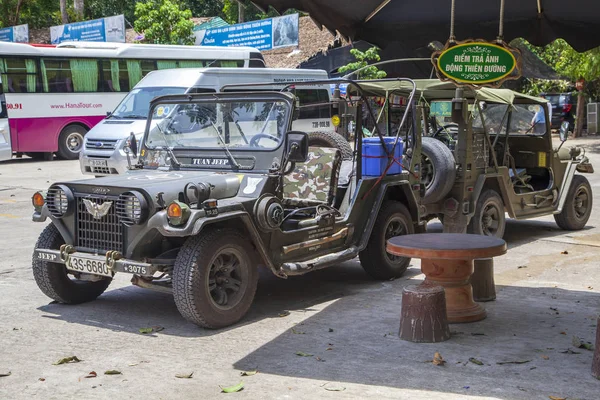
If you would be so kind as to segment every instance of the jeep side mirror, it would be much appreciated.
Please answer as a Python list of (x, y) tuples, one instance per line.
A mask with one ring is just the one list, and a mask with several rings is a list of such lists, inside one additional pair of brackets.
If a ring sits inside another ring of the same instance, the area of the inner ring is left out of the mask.
[(567, 121), (563, 121), (560, 128), (559, 132), (559, 136), (562, 143), (563, 142), (567, 140), (570, 126), (570, 123)]
[(132, 154), (133, 158), (137, 158), (137, 141), (135, 136), (133, 132), (131, 132), (128, 138), (125, 146), (124, 149), (126, 153), (130, 153)]
[(286, 133), (286, 142), (287, 162), (306, 162), (308, 158), (308, 136), (306, 133), (297, 131), (291, 131)]

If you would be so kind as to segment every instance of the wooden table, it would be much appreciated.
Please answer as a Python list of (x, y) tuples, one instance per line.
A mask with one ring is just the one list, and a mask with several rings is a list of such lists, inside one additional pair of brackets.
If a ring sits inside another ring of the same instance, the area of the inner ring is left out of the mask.
[(424, 283), (439, 285), (445, 288), (446, 303), (448, 322), (453, 323), (477, 321), (486, 318), (486, 311), (482, 306), (474, 302), (470, 278), (474, 270), (473, 259), (488, 258), (505, 254), (507, 249), (505, 241), (501, 239), (487, 236), (468, 234), (440, 233), (425, 233), (399, 236), (389, 239), (387, 243), (387, 251), (395, 255), (421, 259), (421, 269), (426, 277)]

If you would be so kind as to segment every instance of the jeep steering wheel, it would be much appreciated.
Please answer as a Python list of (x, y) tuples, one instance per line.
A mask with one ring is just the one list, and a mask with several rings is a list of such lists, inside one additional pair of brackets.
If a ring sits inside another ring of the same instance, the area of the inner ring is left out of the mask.
[(258, 145), (258, 141), (263, 138), (265, 138), (270, 139), (274, 141), (279, 142), (279, 138), (273, 135), (268, 134), (264, 133), (255, 134), (249, 142), (249, 146), (254, 147), (259, 147)]

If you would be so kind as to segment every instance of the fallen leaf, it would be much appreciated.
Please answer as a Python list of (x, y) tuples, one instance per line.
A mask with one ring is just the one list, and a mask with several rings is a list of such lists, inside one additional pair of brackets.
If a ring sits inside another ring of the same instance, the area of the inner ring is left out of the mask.
[(149, 327), (147, 328), (139, 328), (139, 333), (144, 334), (148, 334), (153, 332), (153, 328)]
[(566, 251), (562, 251), (561, 254), (566, 255), (570, 254), (567, 252), (569, 251), (564, 250)]
[(565, 331), (561, 331), (560, 334), (565, 335), (566, 335), (566, 332)]
[(443, 358), (439, 352), (435, 352), (434, 355), (432, 362), (433, 365), (442, 366), (447, 362), (443, 359)]
[(324, 385), (321, 386), (324, 387), (325, 390), (330, 391), (344, 391), (346, 388), (342, 386), (336, 385), (329, 385), (329, 383), (327, 383)]
[(500, 365), (509, 364), (524, 364), (529, 362), (532, 360), (515, 360), (517, 361), (513, 361), (497, 362), (496, 364)]
[(485, 336), (485, 333), (479, 333), (475, 332), (470, 334), (473, 336)]
[(244, 387), (244, 383), (242, 382), (238, 383), (240, 384), (234, 386), (228, 387), (224, 387), (220, 386), (222, 392), (227, 393), (232, 393), (241, 391)]
[(130, 363), (132, 364), (129, 364), (127, 365), (131, 367), (139, 365), (138, 363)]
[(469, 358), (469, 360), (470, 362), (475, 364), (478, 365), (484, 365), (484, 363), (479, 360), (475, 358)]
[(165, 329), (163, 328), (165, 327), (159, 326), (153, 326), (152, 329), (155, 332), (159, 332)]
[(334, 349), (332, 347), (328, 347), (327, 349), (326, 347), (326, 351), (329, 351)]
[(551, 400), (566, 400), (566, 398), (565, 397), (561, 397), (555, 396), (550, 395), (549, 398)]
[(76, 356), (69, 356), (71, 357), (66, 357), (61, 359), (54, 363), (52, 364), (55, 365), (60, 365), (68, 363), (74, 363), (82, 361), (83, 360), (78, 359), (78, 357)]
[(315, 357), (316, 360), (320, 362), (325, 362), (326, 360), (321, 358), (317, 356), (318, 357)]
[(594, 288), (591, 286), (586, 287), (590, 290), (591, 290)]
[(257, 369), (253, 369), (255, 370), (243, 371), (239, 374), (242, 376), (252, 376), (257, 374), (258, 373)]
[(0, 377), (6, 377), (11, 375), (11, 371), (6, 371), (8, 372), (0, 372)]
[(195, 372), (190, 372), (192, 373), (176, 374), (175, 376), (176, 378), (187, 379), (191, 379), (194, 373)]
[(529, 266), (525, 265), (521, 265), (521, 266), (516, 267), (519, 269), (527, 268)]
[(106, 375), (118, 375), (123, 374), (120, 371), (116, 370), (108, 370), (103, 373)]
[(299, 356), (306, 357), (311, 357), (314, 355), (306, 353), (299, 351), (298, 350), (295, 354)]
[(92, 371), (88, 373), (89, 374), (84, 377), (86, 378), (93, 378), (97, 377), (97, 373), (94, 371)]
[(330, 328), (329, 328), (328, 332), (331, 332), (329, 333), (334, 332), (334, 329)]
[(567, 354), (581, 354), (581, 352), (577, 352), (570, 349), (565, 350), (567, 351), (563, 351), (560, 353)]
[(549, 356), (545, 355), (540, 356), (543, 358), (541, 359), (548, 360), (549, 360)]
[(581, 339), (576, 336), (572, 336), (572, 343), (574, 347), (579, 348), (584, 348), (588, 350), (593, 350), (594, 348), (592, 344), (581, 341)]
[(287, 311), (284, 311), (280, 313), (279, 312), (279, 317), (285, 317), (290, 315), (290, 312), (286, 310)]
[(44, 381), (47, 379), (40, 377), (38, 380), (43, 382)]
[(298, 331), (293, 328), (291, 328), (291, 332), (294, 334), (304, 334), (306, 333), (302, 331)]

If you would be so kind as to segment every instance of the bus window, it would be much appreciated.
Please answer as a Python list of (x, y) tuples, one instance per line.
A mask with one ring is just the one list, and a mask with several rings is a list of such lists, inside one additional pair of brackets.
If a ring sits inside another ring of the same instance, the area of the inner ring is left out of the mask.
[(99, 91), (108, 92), (126, 92), (129, 88), (129, 80), (127, 70), (127, 66), (125, 62), (117, 60), (103, 60), (100, 62), (101, 70), (101, 81)]
[(156, 62), (149, 60), (127, 60), (127, 68), (130, 86), (129, 91), (148, 73), (152, 71), (156, 70)]
[(206, 63), (204, 61), (198, 60), (182, 60), (178, 61), (179, 68), (200, 68), (205, 67)]
[(97, 61), (94, 59), (71, 59), (70, 62), (73, 84), (73, 88), (74, 92), (97, 92), (98, 88), (99, 74)]
[(142, 60), (141, 63), (142, 76), (145, 77), (148, 73), (157, 69), (156, 62), (151, 60)]
[(214, 67), (225, 67), (229, 68), (242, 67), (244, 66), (244, 61), (242, 60), (234, 61), (222, 60), (218, 60), (209, 66)]
[(73, 79), (71, 71), (70, 60), (62, 59), (64, 60), (56, 59), (42, 59), (40, 63), (42, 71), (42, 79), (44, 92), (51, 93), (66, 93), (74, 92), (73, 83)]
[(3, 91), (7, 93), (35, 93), (37, 89), (37, 79), (36, 75), (37, 69), (35, 61), (30, 59), (14, 58), (0, 58), (0, 71)]

